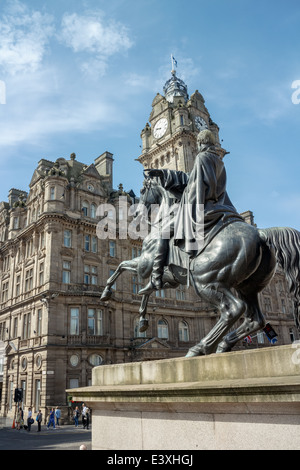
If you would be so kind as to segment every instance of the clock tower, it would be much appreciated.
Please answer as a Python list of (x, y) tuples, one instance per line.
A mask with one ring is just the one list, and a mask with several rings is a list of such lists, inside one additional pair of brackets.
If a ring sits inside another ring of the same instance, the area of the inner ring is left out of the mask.
[(158, 92), (152, 103), (152, 111), (149, 118), (149, 121), (141, 132), (142, 144), (142, 153), (137, 160), (142, 164), (145, 169), (150, 168), (171, 169), (179, 171), (190, 172), (193, 167), (194, 161), (197, 154), (197, 134), (204, 129), (208, 129), (212, 131), (215, 136), (218, 148), (222, 157), (227, 153), (221, 146), (219, 139), (219, 128), (212, 120), (206, 107), (203, 96), (197, 90), (189, 97), (186, 84), (176, 75), (174, 68), (171, 73), (171, 77), (165, 84), (163, 88), (163, 95)]

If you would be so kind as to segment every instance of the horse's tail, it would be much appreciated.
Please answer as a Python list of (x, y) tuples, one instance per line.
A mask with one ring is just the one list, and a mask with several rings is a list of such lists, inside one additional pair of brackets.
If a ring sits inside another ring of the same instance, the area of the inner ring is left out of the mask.
[(275, 251), (275, 255), (278, 263), (285, 273), (289, 286), (290, 292), (294, 297), (294, 312), (295, 324), (300, 332), (300, 232), (294, 229), (285, 227), (274, 227), (276, 228), (260, 229), (259, 233), (262, 239), (266, 242), (269, 247), (273, 247)]

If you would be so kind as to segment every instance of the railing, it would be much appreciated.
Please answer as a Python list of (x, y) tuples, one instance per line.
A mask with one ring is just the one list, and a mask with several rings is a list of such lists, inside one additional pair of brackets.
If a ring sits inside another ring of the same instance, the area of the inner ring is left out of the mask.
[(97, 335), (91, 335), (82, 334), (78, 335), (68, 335), (67, 338), (67, 344), (70, 345), (108, 345), (110, 342), (110, 336), (108, 335), (99, 336)]

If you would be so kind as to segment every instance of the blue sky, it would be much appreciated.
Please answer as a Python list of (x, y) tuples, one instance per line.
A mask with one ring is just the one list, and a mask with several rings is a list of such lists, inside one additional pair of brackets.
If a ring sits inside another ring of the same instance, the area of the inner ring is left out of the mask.
[[(225, 161), (228, 178), (228, 193), (239, 211), (252, 210), (258, 227), (291, 226), (300, 230), (300, 102), (300, 81), (295, 90), (291, 85), (300, 79), (300, 4), (298, 0), (251, 0), (185, 0), (104, 0), (50, 0), (0, 0), (0, 90), (0, 148), (1, 170), (0, 200), (7, 200), (8, 190), (13, 187), (26, 190), (37, 163), (41, 158), (55, 160), (75, 152), (79, 161), (90, 163), (107, 149), (114, 154), (114, 187), (122, 183), (125, 189), (138, 193), (142, 184), (142, 166), (135, 160), (141, 152), (140, 133), (149, 118), (152, 101), (157, 92), (163, 93), (163, 85), (170, 76), (172, 52), (178, 62), (177, 75), (185, 81), (190, 95), (197, 89), (203, 95), (212, 118), (219, 126), (223, 146), (230, 152)], [(6, 88), (5, 101), (3, 105), (3, 82)]]

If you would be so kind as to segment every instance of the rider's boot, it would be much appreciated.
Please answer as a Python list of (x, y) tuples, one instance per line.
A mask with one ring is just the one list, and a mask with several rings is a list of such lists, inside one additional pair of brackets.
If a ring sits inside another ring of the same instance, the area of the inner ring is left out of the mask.
[(168, 250), (168, 240), (161, 239), (158, 246), (154, 261), (151, 278), (149, 282), (145, 288), (141, 289), (138, 293), (141, 295), (149, 294), (155, 290), (158, 290), (162, 288), (162, 277), (164, 272), (164, 268)]

